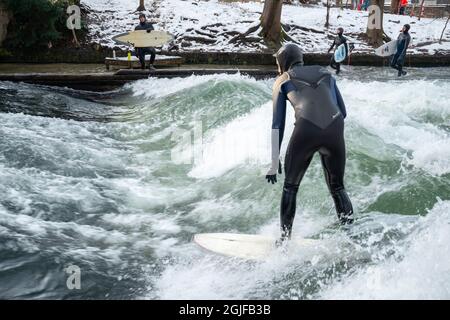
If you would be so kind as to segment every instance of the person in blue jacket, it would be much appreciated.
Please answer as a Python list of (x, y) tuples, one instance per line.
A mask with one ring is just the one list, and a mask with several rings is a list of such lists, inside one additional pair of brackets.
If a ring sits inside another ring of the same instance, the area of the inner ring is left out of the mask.
[(344, 174), (346, 159), (346, 154), (344, 136), (344, 119), (346, 115), (346, 107), (335, 80), (325, 68), (313, 65), (309, 66), (303, 66), (303, 53), (299, 46), (292, 44), (286, 44), (275, 54), (280, 74), (273, 87), (273, 114), (271, 135), (272, 147), (272, 164), (266, 176), (268, 182), (274, 184), (277, 180), (277, 171), (281, 174), (280, 150), (284, 133), (286, 117), (286, 101), (289, 100), (295, 110), (295, 126), (286, 152), (284, 169), (285, 174), (280, 211), (281, 237), (277, 244), (290, 238), (296, 210), (296, 199), (299, 186), (306, 171), (315, 153), (319, 152), (327, 184), (335, 205), (338, 218), (342, 224), (353, 223), (353, 208), (344, 186)]

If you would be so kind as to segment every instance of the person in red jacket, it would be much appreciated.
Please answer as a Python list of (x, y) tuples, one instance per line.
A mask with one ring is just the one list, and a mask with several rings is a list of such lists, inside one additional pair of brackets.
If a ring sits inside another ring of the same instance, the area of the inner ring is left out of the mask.
[(406, 6), (408, 5), (408, 0), (400, 0), (400, 4), (399, 15), (404, 15), (405, 13)]

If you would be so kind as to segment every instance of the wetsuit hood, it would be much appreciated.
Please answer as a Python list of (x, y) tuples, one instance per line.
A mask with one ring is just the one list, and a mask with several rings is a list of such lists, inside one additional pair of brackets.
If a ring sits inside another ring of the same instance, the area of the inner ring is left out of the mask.
[(403, 28), (403, 30), (404, 28), (403, 33), (407, 34), (408, 33), (410, 29), (410, 25), (409, 24), (405, 24)]
[(286, 72), (287, 71), (295, 64), (299, 64), (303, 65), (303, 53), (299, 46), (298, 46), (294, 44), (286, 44), (278, 50), (278, 52), (274, 55), (276, 58), (280, 66), (282, 72)]
[[(147, 20), (145, 14), (141, 13), (140, 12), (139, 17), (140, 22), (139, 24), (142, 26), (144, 26), (147, 22)], [(143, 18), (144, 20), (145, 21), (141, 21), (140, 19)]]

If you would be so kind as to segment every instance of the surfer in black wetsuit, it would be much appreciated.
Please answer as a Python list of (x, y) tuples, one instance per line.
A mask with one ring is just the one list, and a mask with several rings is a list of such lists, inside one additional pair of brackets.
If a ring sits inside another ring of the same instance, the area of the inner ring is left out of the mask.
[[(141, 69), (145, 69), (145, 56), (146, 54), (150, 54), (150, 56), (149, 69), (154, 70), (153, 64), (155, 60), (156, 54), (156, 52), (154, 48), (150, 47), (146, 47), (142, 48), (135, 48), (136, 50), (136, 56), (138, 57), (141, 64)], [(147, 32), (151, 32), (154, 28), (152, 24), (148, 22), (147, 21), (145, 16), (142, 12), (139, 16), (139, 18), (140, 22), (138, 26), (135, 27), (135, 30), (147, 30)]]
[(301, 181), (315, 153), (319, 152), (323, 166), (326, 182), (333, 199), (339, 220), (342, 224), (353, 223), (353, 211), (352, 204), (346, 192), (343, 181), (346, 158), (345, 152), (344, 129), (344, 119), (346, 115), (346, 108), (342, 97), (337, 87), (335, 80), (327, 70), (319, 66), (303, 66), (303, 55), (301, 50), (297, 45), (287, 44), (277, 52), (276, 57), (280, 74), (273, 87), (272, 156), (272, 165), (266, 176), (267, 182), (274, 184), (277, 180), (277, 171), (281, 174), (281, 163), (279, 159), (279, 154), (284, 132), (286, 112), (286, 99), (294, 106), (296, 123), (287, 150), (285, 158), (285, 178), (282, 195), (280, 211), (280, 217), (282, 236), (280, 240), (290, 239), (296, 208), (296, 196)]
[[(342, 27), (340, 27), (336, 30), (338, 30), (337, 36), (335, 38), (331, 46), (328, 50), (328, 54), (336, 45), (336, 49), (342, 44), (346, 44), (345, 47), (345, 56), (348, 57), (348, 53), (347, 38), (342, 35), (344, 31)], [(334, 56), (333, 54), (330, 62), (330, 66), (334, 69), (336, 70), (336, 74), (339, 74), (340, 70), (340, 63), (336, 62)]]
[(406, 71), (403, 71), (403, 66), (405, 59), (406, 55), (406, 51), (409, 45), (411, 38), (409, 32), (410, 26), (409, 24), (405, 24), (402, 29), (397, 39), (397, 50), (396, 52), (393, 56), (391, 62), (391, 67), (397, 70), (398, 70), (398, 76), (406, 75)]

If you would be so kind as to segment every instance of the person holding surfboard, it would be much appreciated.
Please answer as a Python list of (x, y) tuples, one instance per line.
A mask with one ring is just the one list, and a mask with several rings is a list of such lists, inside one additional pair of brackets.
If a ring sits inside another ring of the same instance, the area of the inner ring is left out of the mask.
[[(340, 45), (344, 44), (345, 52), (345, 56), (343, 59), (348, 56), (348, 52), (347, 41), (346, 37), (342, 36), (344, 31), (342, 27), (340, 27), (336, 30), (338, 30), (337, 35), (334, 40), (331, 46), (328, 50), (328, 54), (336, 45), (336, 49), (338, 49)], [(334, 69), (336, 70), (336, 74), (340, 74), (340, 62), (335, 61), (335, 56), (333, 55), (330, 62), (330, 66)]]
[(397, 50), (393, 57), (391, 61), (391, 67), (397, 70), (398, 70), (398, 76), (406, 75), (407, 72), (403, 71), (403, 65), (405, 60), (407, 48), (408, 48), (411, 38), (409, 32), (410, 28), (410, 24), (405, 24), (400, 32), (400, 33), (397, 39)]
[[(145, 70), (145, 58), (146, 54), (150, 54), (149, 70), (150, 69), (155, 69), (153, 66), (156, 56), (156, 52), (154, 48), (150, 47), (146, 47), (140, 48), (141, 47), (136, 47), (136, 56), (138, 57), (141, 64), (141, 68)], [(154, 29), (153, 25), (149, 22), (147, 22), (145, 14), (141, 13), (140, 15), (139, 13), (139, 19), (140, 23), (135, 28), (135, 30), (145, 30), (149, 33)]]
[(274, 184), (277, 180), (277, 171), (281, 174), (281, 164), (279, 157), (284, 132), (286, 116), (286, 100), (290, 102), (294, 108), (296, 123), (286, 152), (285, 163), (285, 178), (282, 195), (280, 211), (281, 237), (276, 243), (279, 244), (290, 238), (296, 209), (296, 197), (300, 183), (315, 153), (319, 151), (328, 187), (334, 201), (338, 218), (342, 224), (353, 223), (353, 208), (344, 186), (344, 172), (346, 159), (344, 135), (344, 119), (346, 115), (345, 105), (335, 80), (325, 68), (318, 66), (303, 66), (303, 53), (299, 46), (292, 44), (286, 44), (275, 55), (280, 75), (273, 86), (273, 115), (271, 136), (272, 146), (272, 165), (266, 176), (268, 182)]

